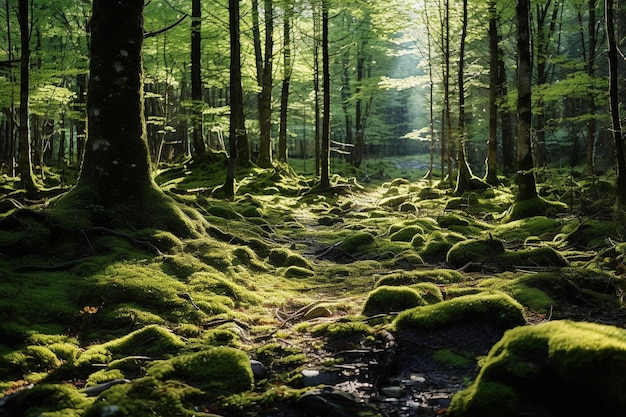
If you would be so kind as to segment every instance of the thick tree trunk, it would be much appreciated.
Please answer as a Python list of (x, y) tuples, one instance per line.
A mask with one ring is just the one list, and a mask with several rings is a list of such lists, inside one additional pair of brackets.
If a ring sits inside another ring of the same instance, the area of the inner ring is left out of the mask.
[(486, 164), (486, 173), (485, 180), (488, 184), (497, 185), (499, 182), (497, 175), (497, 152), (498, 140), (497, 136), (498, 130), (498, 107), (497, 103), (498, 95), (498, 63), (499, 45), (498, 22), (498, 14), (496, 9), (497, 3), (493, 0), (489, 1), (489, 49), (490, 61), (489, 84), (489, 129), (488, 150)]
[(32, 163), (30, 139), (29, 106), (29, 75), (30, 53), (29, 0), (19, 0), (19, 21), (21, 40), (20, 90), (20, 106), (19, 117), (20, 121), (19, 132), (19, 160), (20, 186), (30, 194), (36, 193), (39, 190), (35, 184)]
[(517, 75), (518, 89), (517, 112), (517, 163), (518, 169), (516, 181), (518, 188), (516, 199), (517, 202), (528, 200), (537, 196), (531, 147), (531, 121), (532, 117), (531, 108), (531, 81), (532, 75), (530, 41), (530, 0), (518, 0), (516, 9), (517, 13)]
[(620, 117), (620, 110), (618, 78), (617, 66), (618, 62), (618, 56), (617, 43), (615, 33), (614, 7), (613, 0), (605, 0), (605, 20), (608, 45), (609, 85), (609, 101), (611, 120), (611, 131), (615, 149), (617, 182), (616, 199), (616, 203), (619, 210), (626, 208), (626, 163), (624, 149), (624, 141)]

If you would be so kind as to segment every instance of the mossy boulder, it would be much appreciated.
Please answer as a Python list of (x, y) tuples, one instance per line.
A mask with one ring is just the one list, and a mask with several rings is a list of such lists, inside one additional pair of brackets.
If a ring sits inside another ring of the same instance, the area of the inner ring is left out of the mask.
[(566, 213), (568, 209), (567, 205), (561, 202), (546, 200), (540, 197), (536, 197), (531, 199), (514, 202), (510, 207), (505, 217), (505, 221), (511, 221), (529, 217), (540, 216), (551, 216), (553, 217), (559, 214)]
[(460, 268), (472, 263), (478, 265), (487, 266), (501, 271), (510, 270), (520, 266), (539, 266), (550, 267), (554, 266), (559, 267), (567, 266), (568, 262), (561, 254), (551, 247), (547, 246), (532, 247), (513, 251), (506, 250), (501, 240), (491, 238), (485, 239), (474, 239), (456, 243), (449, 251), (446, 259), (451, 268)]
[(431, 269), (433, 270), (414, 271), (396, 272), (386, 275), (378, 280), (375, 285), (376, 287), (385, 286), (406, 286), (426, 282), (441, 284), (457, 283), (463, 281), (463, 275), (458, 271), (446, 269)]
[(69, 384), (57, 384), (41, 383), (35, 385), (31, 388), (23, 391), (12, 400), (3, 405), (0, 411), (0, 415), (5, 416), (39, 416), (62, 417), (77, 417), (82, 416), (84, 412), (94, 401)]
[(393, 233), (389, 237), (391, 241), (396, 241), (411, 242), (414, 236), (418, 234), (422, 235), (424, 231), (422, 227), (418, 225), (409, 225)]
[(458, 233), (435, 230), (428, 235), (425, 242), (421, 248), (417, 245), (417, 241), (415, 247), (412, 243), (413, 248), (418, 251), (425, 260), (433, 262), (445, 260), (447, 254), (450, 249), (455, 243), (466, 240), (464, 236)]
[(180, 355), (167, 360), (158, 362), (147, 369), (148, 375), (152, 376), (159, 380), (176, 380), (205, 391), (215, 391), (229, 393), (248, 391), (252, 387), (253, 375), (249, 358), (243, 351), (229, 347), (220, 346), (189, 354)]
[(626, 372), (626, 329), (583, 322), (553, 321), (534, 326), (524, 326), (507, 331), (501, 340), (494, 346), (486, 359), (478, 377), (472, 385), (454, 396), (448, 412), (453, 417), (516, 416), (538, 415), (550, 417), (564, 416), (573, 417), (585, 417), (593, 415), (622, 416), (626, 407)]
[(314, 275), (314, 273), (312, 270), (298, 266), (290, 266), (285, 270), (284, 275), (287, 278), (305, 278), (310, 277)]
[(272, 265), (278, 267), (285, 267), (296, 266), (309, 269), (312, 269), (312, 266), (310, 262), (300, 255), (295, 253), (288, 249), (281, 247), (271, 249), (268, 255), (268, 262)]
[(363, 314), (369, 316), (382, 313), (388, 313), (394, 311), (402, 311), (417, 306), (426, 304), (419, 292), (414, 289), (408, 287), (386, 286), (380, 286), (369, 293), (363, 308)]
[(534, 216), (508, 222), (495, 227), (490, 231), (493, 235), (498, 237), (507, 241), (513, 241), (515, 240), (522, 241), (531, 236), (544, 236), (548, 240), (552, 239), (560, 230), (563, 222), (559, 219), (550, 218), (543, 216)]
[(358, 232), (346, 237), (341, 243), (339, 247), (346, 252), (350, 254), (353, 254), (366, 251), (374, 246), (376, 240), (374, 236), (369, 232)]
[(424, 330), (434, 330), (444, 327), (476, 323), (488, 324), (496, 328), (507, 329), (526, 324), (522, 306), (511, 297), (503, 293), (484, 293), (463, 296), (435, 304), (416, 307), (402, 312), (394, 321), (395, 328), (400, 331), (415, 329)]

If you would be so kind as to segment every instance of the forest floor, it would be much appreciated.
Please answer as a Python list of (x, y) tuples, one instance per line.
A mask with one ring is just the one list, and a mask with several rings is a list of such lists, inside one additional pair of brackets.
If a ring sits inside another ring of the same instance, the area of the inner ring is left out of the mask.
[[(0, 204), (0, 272), (0, 416), (132, 416), (157, 415), (212, 416), (433, 416), (445, 414), (455, 393), (470, 387), (491, 349), (515, 323), (503, 326), (497, 317), (483, 316), (469, 321), (462, 309), (432, 327), (406, 327), (407, 312), (474, 296), (502, 297), (519, 308), (527, 327), (560, 319), (626, 328), (626, 311), (623, 307), (625, 241), (621, 225), (611, 220), (612, 181), (581, 175), (574, 177), (556, 171), (542, 175), (541, 194), (545, 199), (567, 203), (568, 209), (509, 222), (506, 217), (515, 195), (511, 186), (503, 186), (457, 195), (440, 182), (416, 178), (390, 178), (400, 169), (414, 170), (415, 162), (385, 162), (356, 178), (333, 177), (333, 189), (323, 194), (311, 193), (311, 182), (285, 168), (254, 170), (238, 181), (238, 196), (232, 202), (212, 198), (209, 191), (219, 183), (214, 167), (175, 167), (159, 172), (155, 181), (180, 205), (195, 209), (209, 222), (206, 236), (183, 237), (157, 230), (114, 229), (97, 225), (66, 225), (48, 215), (49, 201), (24, 202), (6, 177)], [(188, 369), (173, 360), (204, 352), (221, 345), (250, 357), (254, 380), (253, 389), (234, 388), (236, 369)], [(484, 253), (450, 254), (468, 242), (488, 242)], [(524, 411), (526, 416), (553, 416), (539, 405)], [(490, 252), (495, 240), (502, 248)], [(166, 329), (168, 337), (153, 329)]]

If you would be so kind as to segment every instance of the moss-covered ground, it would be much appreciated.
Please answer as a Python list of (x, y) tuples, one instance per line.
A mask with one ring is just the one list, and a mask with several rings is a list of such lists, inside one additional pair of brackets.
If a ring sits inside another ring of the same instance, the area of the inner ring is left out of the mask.
[[(612, 179), (576, 175), (575, 182), (558, 180), (566, 173), (555, 171), (539, 187), (543, 201), (556, 203), (540, 213), (512, 208), (515, 191), (505, 185), (459, 196), (441, 182), (422, 179), (424, 171), (405, 168), (413, 162), (381, 160), (332, 176), (333, 187), (322, 195), (315, 192), (315, 179), (297, 174), (303, 167), (252, 168), (238, 176), (236, 198), (226, 201), (213, 194), (224, 178), (224, 161), (163, 167), (154, 178), (167, 197), (168, 214), (181, 216), (192, 235), (158, 225), (179, 224), (165, 220), (152, 226), (116, 217), (102, 207), (73, 206), (56, 198), (25, 202), (15, 179), (4, 177), (0, 197), (0, 417), (201, 416), (399, 415), (432, 416), (448, 413), (455, 416), (566, 415), (623, 415), (626, 312), (622, 301), (626, 285), (626, 241), (624, 226), (611, 218)], [(48, 172), (49, 195), (61, 192), (59, 176)], [(586, 401), (584, 407), (560, 407), (571, 397)]]

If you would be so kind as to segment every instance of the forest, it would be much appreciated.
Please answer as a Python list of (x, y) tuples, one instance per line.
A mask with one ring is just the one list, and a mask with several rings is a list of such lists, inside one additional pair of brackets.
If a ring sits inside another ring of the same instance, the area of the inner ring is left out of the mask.
[(626, 95), (626, 4), (612, 0), (212, 0), (4, 0), (0, 6), (0, 227), (0, 417), (240, 417), (393, 417), (553, 417), (624, 416), (626, 385), (626, 161), (621, 113)]

